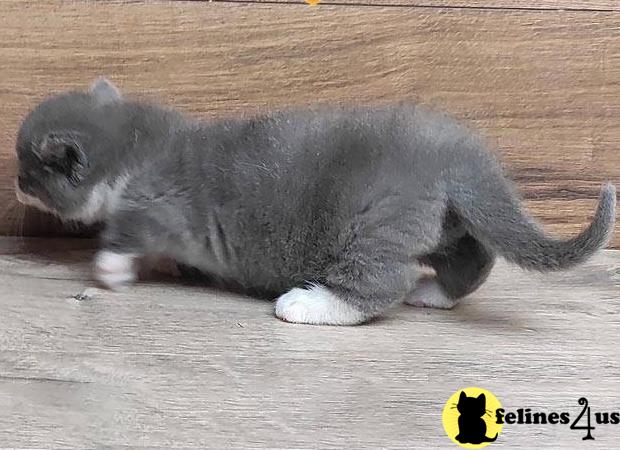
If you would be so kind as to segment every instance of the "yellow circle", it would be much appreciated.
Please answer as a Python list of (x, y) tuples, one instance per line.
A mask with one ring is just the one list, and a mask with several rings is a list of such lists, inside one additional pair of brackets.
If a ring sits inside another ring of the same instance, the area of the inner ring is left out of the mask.
[(444, 407), (442, 415), (442, 420), (445, 432), (455, 444), (465, 448), (482, 448), (493, 442), (502, 431), (503, 424), (496, 424), (496, 410), (502, 406), (499, 400), (489, 391), (475, 387), (468, 387), (457, 391), (449, 398)]

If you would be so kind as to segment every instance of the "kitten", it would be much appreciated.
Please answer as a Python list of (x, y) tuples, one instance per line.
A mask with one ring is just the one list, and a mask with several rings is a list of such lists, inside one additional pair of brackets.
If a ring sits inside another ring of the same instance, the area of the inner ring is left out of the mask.
[(487, 426), (483, 418), (484, 415), (487, 414), (486, 405), (486, 397), (483, 392), (477, 397), (468, 397), (463, 390), (461, 391), (457, 405), (457, 409), (460, 414), (458, 419), (459, 433), (455, 438), (459, 442), (465, 444), (471, 444), (478, 445), (485, 442), (494, 442), (497, 438), (497, 434), (491, 438), (486, 436)]
[[(315, 324), (349, 325), (362, 323), (403, 301), (414, 305), (448, 308), (481, 285), (490, 272), (496, 254), (524, 268), (542, 271), (563, 269), (582, 262), (609, 241), (614, 222), (615, 188), (610, 183), (603, 188), (593, 223), (577, 237), (564, 241), (549, 238), (522, 209), (512, 187), (491, 155), (471, 132), (447, 117), (414, 107), (328, 109), (276, 113), (251, 119), (198, 122), (172, 110), (123, 98), (113, 84), (101, 78), (86, 92), (70, 92), (45, 100), (26, 117), (17, 136), (19, 171), (17, 194), (22, 202), (50, 211), (66, 221), (103, 222), (102, 247), (95, 260), (95, 277), (111, 289), (135, 281), (135, 259), (154, 254), (167, 255), (214, 278), (231, 282), (244, 288), (278, 295), (274, 313), (285, 321)], [(421, 277), (421, 267), (433, 267), (437, 275)]]

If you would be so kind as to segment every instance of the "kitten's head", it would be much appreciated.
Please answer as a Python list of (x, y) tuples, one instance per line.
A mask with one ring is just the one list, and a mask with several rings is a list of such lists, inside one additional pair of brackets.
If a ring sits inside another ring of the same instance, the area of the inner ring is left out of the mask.
[(482, 393), (477, 397), (468, 397), (463, 390), (461, 392), (457, 406), (459, 413), (468, 415), (474, 417), (481, 417), (485, 414), (486, 410), (486, 397), (484, 393)]
[(88, 92), (69, 92), (45, 100), (29, 113), (22, 124), (17, 137), (16, 148), (19, 164), (19, 170), (16, 186), (17, 199), (21, 202), (55, 214), (63, 219), (85, 219), (86, 212), (93, 216), (92, 206), (93, 189), (103, 178), (106, 147), (110, 146), (110, 128), (114, 126), (113, 107), (122, 101), (119, 91), (108, 81), (102, 78), (95, 81)]

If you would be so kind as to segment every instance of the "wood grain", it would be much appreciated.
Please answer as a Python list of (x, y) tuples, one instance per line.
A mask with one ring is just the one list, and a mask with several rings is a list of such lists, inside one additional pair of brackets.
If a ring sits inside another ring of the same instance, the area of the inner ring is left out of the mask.
[[(488, 9), (537, 10), (561, 10), (620, 11), (620, 5), (617, 0), (321, 0), (319, 6), (336, 5), (373, 6), (395, 6), (405, 8), (423, 8), (427, 7), (440, 8), (465, 8)], [(245, 3), (264, 3), (307, 4), (306, 0), (197, 0), (201, 1), (212, 1), (226, 3), (232, 2)]]
[[(574, 417), (579, 413), (578, 398), (585, 395), (597, 411), (617, 411), (620, 392), (620, 350), (616, 342), (620, 331), (620, 251), (604, 251), (578, 270), (546, 276), (528, 274), (500, 264), (483, 287), (451, 312), (401, 306), (382, 319), (360, 327), (315, 327), (283, 323), (274, 318), (271, 303), (202, 288), (154, 280), (143, 282), (119, 294), (89, 288), (90, 299), (77, 300), (75, 296), (93, 285), (89, 272), (90, 242), (80, 241), (2, 238), (0, 242), (0, 343), (0, 441), (5, 448), (141, 448), (453, 448), (441, 426), (441, 411), (448, 397), (462, 387), (479, 386), (491, 390), (510, 411), (522, 407), (567, 411)], [(563, 426), (506, 425), (494, 448), (580, 448), (582, 432)], [(587, 448), (616, 448), (617, 426), (597, 426)]]
[[(0, 100), (0, 204), (6, 205), (0, 220), (0, 234), (37, 235), (55, 233), (60, 229), (46, 217), (22, 210), (13, 199), (13, 180), (15, 173), (14, 138), (21, 119), (30, 108), (47, 95), (67, 89), (85, 88), (94, 77), (105, 73), (127, 92), (161, 101), (203, 118), (248, 114), (268, 109), (321, 102), (379, 104), (411, 100), (451, 112), (477, 128), (503, 157), (504, 163), (517, 181), (533, 213), (557, 233), (567, 237), (585, 225), (591, 217), (600, 185), (607, 179), (620, 184), (620, 15), (608, 12), (411, 9), (381, 7), (353, 8), (322, 5), (317, 8), (300, 8), (295, 5), (253, 5), (194, 2), (96, 2), (10, 1), (0, 2), (0, 57), (2, 61)], [(620, 233), (616, 233), (614, 245), (620, 246)]]

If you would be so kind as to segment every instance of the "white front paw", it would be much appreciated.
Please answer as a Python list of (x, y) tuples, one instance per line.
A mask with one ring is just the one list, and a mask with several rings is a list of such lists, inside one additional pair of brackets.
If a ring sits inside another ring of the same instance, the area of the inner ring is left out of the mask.
[(366, 318), (364, 314), (357, 310), (324, 287), (319, 285), (313, 285), (307, 289), (294, 288), (289, 291), (278, 298), (276, 302), (275, 311), (276, 316), (284, 321), (297, 323), (335, 325), (354, 325), (363, 322)]
[(109, 289), (116, 290), (136, 280), (135, 255), (131, 254), (122, 254), (104, 250), (97, 253), (95, 260), (94, 274), (96, 279), (105, 287)]

